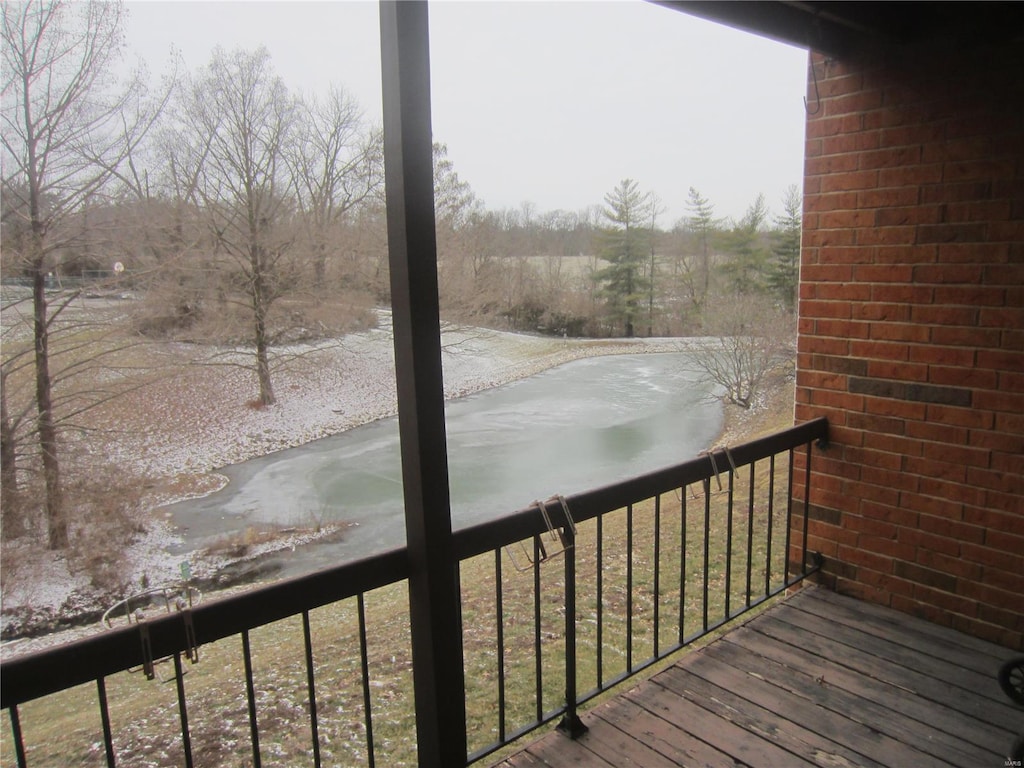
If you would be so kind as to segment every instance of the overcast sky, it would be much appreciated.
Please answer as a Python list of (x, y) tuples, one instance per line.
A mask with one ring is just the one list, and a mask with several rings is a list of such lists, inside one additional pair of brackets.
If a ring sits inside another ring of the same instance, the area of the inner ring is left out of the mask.
[[(806, 52), (637, 0), (559, 2), (518, 0), (505, 2), (439, 0), (430, 4), (433, 128), (435, 140), (446, 143), (457, 171), (489, 209), (516, 207), (528, 200), (540, 212), (559, 208), (573, 211), (598, 204), (622, 178), (634, 178), (643, 190), (657, 194), (666, 210), (658, 224), (667, 227), (686, 214), (687, 189), (692, 185), (716, 205), (716, 215), (740, 217), (759, 191), (764, 193), (773, 212), (779, 212), (785, 187), (802, 182)], [(188, 72), (208, 63), (212, 49), (267, 46), (276, 70), (295, 91), (323, 92), (331, 82), (342, 84), (362, 104), (368, 122), (381, 123), (378, 5), (372, 2), (130, 0), (127, 32), (131, 55), (143, 58), (154, 76), (166, 70), (172, 46), (179, 51)]]

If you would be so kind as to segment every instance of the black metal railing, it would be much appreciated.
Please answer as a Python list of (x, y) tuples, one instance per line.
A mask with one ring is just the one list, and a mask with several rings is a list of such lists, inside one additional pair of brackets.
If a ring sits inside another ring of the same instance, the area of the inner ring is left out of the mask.
[[(553, 720), (571, 737), (583, 731), (577, 708), (801, 580), (817, 567), (807, 548), (807, 497), (814, 444), (827, 438), (827, 422), (823, 419), (606, 487), (544, 502), (498, 520), (454, 532), (454, 547), (461, 575), (468, 764)], [(416, 762), (406, 550), (398, 549), (311, 575), (288, 580), (51, 649), (2, 661), (0, 703), (8, 723), (1, 741), (3, 762), (21, 765), (181, 765), (344, 764)]]

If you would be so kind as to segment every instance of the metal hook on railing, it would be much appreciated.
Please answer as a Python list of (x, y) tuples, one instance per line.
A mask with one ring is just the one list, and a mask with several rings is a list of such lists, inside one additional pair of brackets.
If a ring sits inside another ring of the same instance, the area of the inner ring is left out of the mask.
[(727, 445), (723, 446), (723, 450), (728, 460), (732, 470), (734, 474), (738, 472), (737, 466), (734, 460), (730, 450)]
[[(719, 491), (724, 490), (720, 479), (720, 472), (715, 459), (713, 451), (705, 451), (711, 463), (717, 485)], [(706, 490), (709, 490), (710, 479), (705, 479), (706, 486)]]
[[(566, 527), (572, 532), (574, 542), (576, 531), (576, 525), (570, 512), (568, 503), (564, 496), (558, 494), (543, 502), (536, 500), (530, 505), (539, 509), (551, 540), (561, 542), (562, 549), (549, 553), (543, 542), (543, 537), (537, 537), (539, 555), (536, 561), (532, 558), (524, 542), (517, 542), (528, 565), (521, 566), (510, 545), (505, 547), (506, 551), (515, 569), (521, 572), (536, 564), (544, 562), (572, 548), (574, 544), (568, 541), (565, 531)], [(567, 525), (556, 529), (547, 510), (547, 503), (555, 501), (559, 502)]]
[(803, 99), (806, 113), (809, 115), (817, 114), (821, 108), (821, 102), (817, 78), (814, 62), (809, 60), (814, 88), (815, 102), (815, 108), (811, 111), (806, 95)]

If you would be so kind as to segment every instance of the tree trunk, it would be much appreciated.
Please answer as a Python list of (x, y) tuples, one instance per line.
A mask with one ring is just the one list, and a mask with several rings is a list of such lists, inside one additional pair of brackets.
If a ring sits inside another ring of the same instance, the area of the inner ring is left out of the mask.
[(21, 514), (19, 494), (17, 484), (16, 445), (13, 429), (7, 409), (5, 373), (0, 370), (0, 526), (2, 526), (2, 535), (5, 540), (14, 538), (25, 532)]
[[(45, 488), (45, 507), (48, 535), (48, 545), (50, 549), (60, 549), (68, 546), (68, 525), (64, 508), (60, 478), (60, 467), (58, 454), (57, 433), (52, 410), (52, 380), (49, 370), (47, 306), (45, 292), (46, 273), (42, 257), (37, 257), (34, 264), (33, 289), (37, 422)], [(37, 246), (41, 250), (41, 242)]]
[(273, 405), (276, 401), (272, 386), (268, 352), (270, 347), (266, 324), (267, 303), (263, 275), (263, 265), (259, 245), (251, 249), (252, 283), (252, 296), (254, 315), (254, 329), (257, 363), (257, 374), (259, 386), (259, 394), (258, 401), (261, 406)]

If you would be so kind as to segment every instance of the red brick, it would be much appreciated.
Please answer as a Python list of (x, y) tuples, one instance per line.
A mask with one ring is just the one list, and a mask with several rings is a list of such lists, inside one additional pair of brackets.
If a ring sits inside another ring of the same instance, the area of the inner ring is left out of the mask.
[[(910, 306), (903, 304), (882, 303), (872, 302), (865, 299), (851, 305), (851, 319), (876, 322), (884, 321), (889, 322), (906, 322), (910, 320)], [(871, 294), (871, 285), (859, 284), (862, 288), (866, 288), (868, 293)]]
[(914, 597), (938, 607), (970, 617), (975, 616), (977, 611), (977, 604), (975, 600), (969, 597), (963, 597), (924, 585), (920, 584), (914, 587)]
[(921, 162), (922, 150), (920, 146), (911, 145), (909, 146), (884, 148), (876, 151), (864, 151), (859, 154), (859, 168), (863, 170), (912, 166)]
[(911, 361), (934, 364), (967, 367), (975, 365), (976, 354), (975, 350), (958, 347), (944, 347), (931, 345), (929, 346), (915, 346), (910, 348), (908, 356)]
[(988, 285), (1009, 285), (1018, 286), (1024, 284), (1024, 265), (1020, 264), (991, 264), (984, 267), (984, 282)]
[(857, 429), (885, 434), (903, 435), (909, 422), (903, 420), (858, 413), (849, 415), (848, 426), (853, 429)]
[(842, 283), (849, 282), (853, 277), (853, 267), (848, 264), (832, 264), (828, 263), (814, 264), (803, 263), (800, 268), (800, 276), (801, 282), (822, 283)]
[(916, 323), (928, 325), (939, 325), (972, 326), (976, 325), (978, 320), (978, 311), (975, 307), (963, 306), (935, 305), (916, 305), (910, 308), (910, 320)]
[(956, 483), (964, 483), (967, 479), (967, 470), (964, 466), (940, 461), (934, 459), (909, 456), (904, 456), (902, 464), (902, 470), (931, 478), (936, 478)]
[(974, 306), (1002, 307), (1006, 304), (1007, 292), (1006, 288), (981, 285), (939, 285), (934, 288), (934, 301), (938, 304), (963, 304)]
[(994, 423), (994, 417), (992, 413), (979, 410), (975, 408), (964, 408), (934, 404), (928, 404), (927, 420), (941, 423), (966, 427), (976, 429), (990, 429)]
[(877, 227), (860, 229), (856, 231), (856, 244), (865, 246), (878, 245), (914, 245), (916, 229), (914, 226), (895, 226)]
[(805, 172), (809, 175), (821, 175), (855, 171), (858, 166), (858, 158), (856, 154), (827, 154), (819, 157), (809, 158), (805, 161)]
[(947, 537), (912, 528), (902, 527), (898, 533), (899, 540), (917, 548), (954, 557), (959, 557), (964, 546), (979, 546), (974, 544), (966, 544)]
[(955, 385), (972, 388), (997, 388), (998, 376), (995, 371), (973, 368), (947, 368), (934, 366), (929, 369), (928, 382), (940, 385)]
[(892, 559), (888, 557), (853, 547), (845, 546), (840, 546), (838, 553), (838, 558), (843, 562), (865, 567), (881, 573), (892, 573)]
[[(858, 171), (825, 176), (821, 180), (821, 192), (829, 192), (846, 191), (873, 188), (880, 186), (879, 182), (879, 171)], [(901, 181), (902, 184), (914, 183), (909, 181)], [(893, 184), (883, 184), (881, 186), (890, 186)]]
[(828, 337), (818, 337), (810, 335), (805, 335), (798, 338), (798, 349), (804, 352), (840, 356), (846, 356), (849, 352), (849, 343), (847, 340)]
[(850, 354), (855, 357), (870, 359), (879, 359), (905, 361), (909, 358), (909, 349), (906, 344), (890, 343), (882, 341), (863, 341), (855, 340), (850, 342)]
[(987, 327), (993, 327), (1013, 329), (1018, 329), (1024, 326), (1024, 310), (1019, 309), (1012, 307), (1003, 307), (1001, 308), (985, 308), (981, 310), (978, 319), (978, 324)]
[(1024, 555), (1020, 551), (1014, 552), (1007, 552), (971, 542), (962, 542), (960, 546), (960, 556), (967, 560), (991, 567), (1024, 574)]
[(938, 245), (920, 245), (910, 246), (903, 244), (901, 245), (881, 245), (876, 248), (875, 263), (880, 264), (907, 264), (936, 263), (938, 255)]
[(862, 302), (870, 299), (871, 287), (863, 284), (850, 282), (851, 283), (821, 283), (809, 285), (805, 283), (800, 286), (813, 288), (813, 294), (816, 299), (850, 302)]
[(861, 90), (823, 99), (826, 116), (853, 114), (858, 114), (879, 108), (882, 104), (882, 92), (878, 90)]
[(907, 145), (917, 145), (943, 141), (945, 137), (945, 126), (940, 123), (926, 123), (897, 126), (885, 128), (880, 131), (880, 145), (884, 147), (891, 147)]
[(917, 439), (945, 443), (962, 444), (966, 443), (969, 432), (965, 427), (927, 421), (925, 422), (906, 422), (906, 435)]
[[(839, 192), (838, 193), (820, 194), (805, 197), (804, 206), (804, 214), (843, 210), (851, 210), (857, 208), (857, 192)], [(805, 215), (804, 227), (808, 229)]]
[(919, 186), (938, 183), (943, 180), (943, 166), (939, 163), (929, 165), (917, 165), (898, 168), (886, 168), (878, 171), (877, 186), (881, 188), (890, 187), (901, 187), (914, 185)]
[(878, 322), (870, 325), (870, 338), (882, 341), (893, 341), (927, 343), (931, 337), (930, 329), (926, 326), (917, 325), (909, 323)]
[(1011, 433), (977, 430), (970, 430), (967, 437), (962, 442), (974, 447), (986, 449), (992, 451), (999, 451), (1016, 454), (1024, 454), (1024, 432)]
[(854, 153), (859, 151), (876, 149), (880, 146), (881, 136), (880, 131), (858, 131), (860, 132), (832, 135), (821, 139), (822, 154)]
[(920, 202), (920, 187), (916, 185), (908, 185), (906, 186), (894, 186), (878, 189), (865, 189), (856, 193), (856, 202), (858, 208), (880, 208), (914, 206)]
[(927, 365), (890, 361), (869, 361), (867, 375), (873, 378), (885, 378), (906, 381), (917, 381), (921, 382), (928, 381), (929, 369)]
[(930, 459), (934, 459), (941, 462), (947, 462), (970, 467), (988, 467), (990, 452), (982, 449), (926, 441), (923, 445), (923, 457)]
[(992, 198), (992, 183), (985, 181), (972, 181), (955, 183), (930, 185), (921, 189), (921, 203), (943, 203), (960, 202), (976, 200), (988, 200)]
[(913, 267), (912, 279), (914, 283), (969, 284), (974, 285), (982, 281), (983, 267), (979, 265), (961, 264), (921, 264)]
[(804, 230), (802, 242), (803, 247), (825, 248), (835, 246), (853, 246), (855, 241), (855, 231), (851, 229), (816, 229), (812, 230)]
[(891, 416), (919, 420), (925, 417), (926, 404), (885, 398), (871, 397), (864, 397), (864, 410), (869, 413), (886, 416)]
[(946, 263), (1000, 263), (1008, 261), (1009, 247), (1008, 243), (997, 243), (987, 242), (970, 244), (960, 243), (944, 243), (938, 245), (938, 261)]
[(872, 286), (872, 300), (880, 302), (901, 302), (915, 304), (927, 304), (932, 303), (935, 288), (929, 286), (923, 286), (892, 284), (877, 284)]
[(833, 319), (815, 319), (815, 334), (823, 336), (832, 336), (849, 339), (865, 339), (869, 336), (870, 323), (854, 322), (849, 320)]
[[(1024, 394), (1012, 392), (976, 391), (973, 398), (973, 406), (979, 409), (1006, 412), (1012, 414), (1019, 414), (1024, 413)], [(984, 350), (979, 350), (979, 365), (981, 365)]]
[(994, 201), (977, 201), (950, 203), (943, 206), (946, 222), (983, 222), (1007, 220), (1011, 218), (1012, 204), (1010, 200), (996, 200)]
[(989, 604), (1011, 609), (1020, 613), (1024, 613), (1024, 591), (1015, 593), (977, 582), (964, 581), (960, 588), (963, 594), (970, 599), (981, 601)]
[(801, 316), (808, 318), (841, 318), (846, 319), (850, 318), (850, 303), (843, 301), (823, 301), (805, 300), (800, 303)]
[(978, 348), (984, 348), (996, 346), (999, 340), (999, 329), (970, 328), (947, 326), (933, 326), (931, 330), (931, 341), (935, 344), (947, 346), (963, 345)]
[(981, 159), (946, 163), (941, 165), (942, 171), (941, 181), (946, 182), (954, 182), (968, 180), (991, 180), (1005, 178), (1012, 178), (1014, 170), (1010, 164), (997, 160), (988, 160)]
[(879, 227), (924, 224), (932, 224), (938, 222), (943, 210), (938, 206), (915, 206), (884, 208), (876, 210), (874, 224)]
[[(983, 504), (986, 493), (984, 489), (972, 487), (967, 485), (952, 485), (939, 478), (921, 477), (919, 481), (919, 490), (922, 495), (942, 499), (951, 503), (964, 504)], [(905, 500), (908, 504), (912, 502)]]

